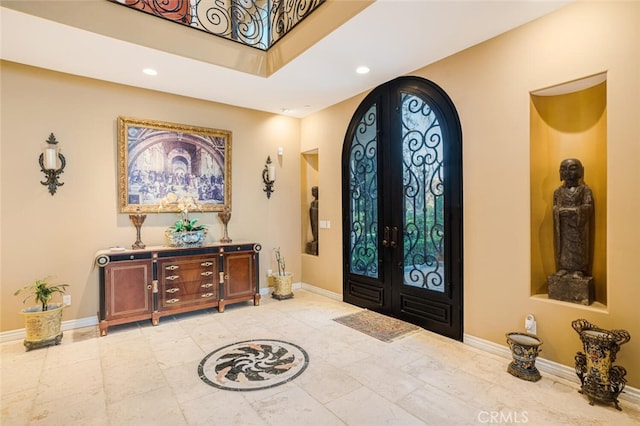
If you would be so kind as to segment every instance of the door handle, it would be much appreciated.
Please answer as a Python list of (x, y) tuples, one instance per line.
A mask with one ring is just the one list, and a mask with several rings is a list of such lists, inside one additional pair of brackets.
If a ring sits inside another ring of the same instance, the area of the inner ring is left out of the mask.
[(387, 247), (389, 244), (389, 233), (390, 229), (387, 225), (386, 227), (385, 225), (383, 233), (383, 238), (382, 243), (383, 247)]
[(391, 240), (390, 245), (392, 248), (396, 248), (397, 246), (397, 240), (398, 228), (399, 227), (395, 226), (391, 229)]

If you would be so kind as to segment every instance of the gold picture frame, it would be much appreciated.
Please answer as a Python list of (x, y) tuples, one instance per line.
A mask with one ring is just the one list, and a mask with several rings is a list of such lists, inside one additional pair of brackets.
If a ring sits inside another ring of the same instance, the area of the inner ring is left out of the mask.
[(166, 204), (161, 202), (170, 192), (180, 198), (193, 197), (203, 212), (231, 210), (231, 149), (232, 135), (231, 131), (165, 122), (125, 117), (118, 117), (118, 192), (120, 213), (151, 212), (179, 212), (177, 204)]

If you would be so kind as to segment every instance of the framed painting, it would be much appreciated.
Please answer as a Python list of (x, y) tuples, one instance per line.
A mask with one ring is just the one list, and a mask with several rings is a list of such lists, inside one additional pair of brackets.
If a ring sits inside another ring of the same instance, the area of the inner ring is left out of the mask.
[(209, 212), (222, 211), (226, 208), (231, 209), (231, 145), (232, 133), (229, 131), (164, 122), (122, 117), (118, 117), (118, 190), (120, 213), (135, 213), (138, 208), (143, 212), (178, 212), (177, 203), (167, 204), (163, 200), (192, 197), (199, 204), (199, 211)]

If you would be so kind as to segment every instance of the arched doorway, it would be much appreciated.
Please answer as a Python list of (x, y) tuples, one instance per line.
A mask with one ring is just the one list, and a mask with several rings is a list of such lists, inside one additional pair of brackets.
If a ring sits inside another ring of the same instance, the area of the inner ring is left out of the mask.
[(462, 340), (462, 253), (462, 138), (460, 122), (454, 105), (445, 92), (433, 82), (419, 77), (400, 77), (376, 88), (364, 99), (353, 116), (346, 133), (342, 156), (343, 234), (343, 298), (347, 302), (405, 320), (454, 339)]

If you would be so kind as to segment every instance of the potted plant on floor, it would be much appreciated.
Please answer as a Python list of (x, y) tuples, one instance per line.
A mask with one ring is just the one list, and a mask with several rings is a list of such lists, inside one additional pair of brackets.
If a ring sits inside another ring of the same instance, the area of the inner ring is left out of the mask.
[(280, 300), (292, 298), (293, 294), (291, 290), (292, 286), (292, 274), (285, 271), (285, 261), (280, 252), (280, 247), (274, 249), (274, 251), (278, 266), (278, 274), (273, 276), (274, 288), (272, 295), (273, 298)]
[(53, 344), (57, 345), (61, 342), (63, 334), (61, 330), (61, 324), (62, 312), (65, 305), (62, 303), (50, 303), (55, 294), (64, 294), (67, 284), (57, 284), (49, 283), (50, 277), (46, 277), (37, 281), (16, 291), (13, 295), (18, 295), (24, 292), (29, 293), (22, 303), (33, 297), (38, 306), (34, 306), (21, 310), (24, 317), (26, 336), (24, 341), (24, 345), (28, 351), (32, 349), (50, 345)]

